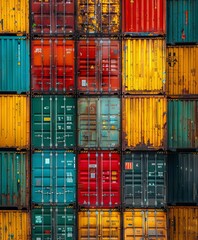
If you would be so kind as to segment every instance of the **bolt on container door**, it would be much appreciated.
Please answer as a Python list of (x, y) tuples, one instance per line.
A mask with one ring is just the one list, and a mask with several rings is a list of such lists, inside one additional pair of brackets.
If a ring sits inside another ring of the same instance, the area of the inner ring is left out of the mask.
[(166, 149), (166, 119), (167, 103), (165, 97), (151, 96), (153, 97), (144, 96), (146, 97), (138, 97), (132, 96), (134, 97), (127, 97), (123, 98), (122, 102), (123, 108), (123, 117), (122, 121), (123, 127), (123, 149), (149, 150)]
[(20, 93), (29, 92), (30, 90), (30, 78), (29, 73), (30, 69), (29, 52), (29, 40), (25, 37), (1, 36), (0, 39), (0, 92), (13, 92)]
[(123, 200), (122, 202), (125, 207), (133, 208), (134, 207), (138, 208), (139, 207), (149, 207), (158, 208), (165, 207), (166, 203), (166, 155), (161, 153), (137, 153), (125, 152), (123, 156), (123, 166), (122, 170), (123, 176)]
[(74, 204), (76, 199), (76, 171), (75, 167), (76, 165), (75, 158), (75, 154), (71, 152), (57, 151), (45, 151), (41, 152), (36, 152), (32, 154), (32, 204), (43, 204), (48, 205), (49, 203), (54, 204), (64, 204), (68, 205), (70, 204)]
[(71, 97), (62, 96), (56, 95), (46, 95), (42, 96), (34, 96), (32, 99), (32, 149), (39, 149), (50, 148), (59, 149), (72, 148), (75, 146), (75, 142), (76, 114), (76, 105), (75, 98)]
[(193, 149), (198, 148), (198, 101), (196, 100), (192, 100), (188, 99), (190, 100), (169, 100), (168, 103), (168, 148), (171, 149)]
[(149, 239), (156, 240), (167, 240), (167, 235), (166, 218), (166, 214), (164, 211), (153, 209), (146, 210), (136, 209), (132, 209), (134, 210), (130, 210), (124, 211), (123, 215), (124, 219), (124, 240), (145, 240)]
[(184, 0), (176, 1), (178, 0), (167, 0), (167, 43), (169, 44), (186, 43), (197, 43), (198, 41), (198, 22), (196, 18), (198, 10), (198, 1), (196, 0), (192, 0), (188, 1)]
[(169, 154), (168, 161), (168, 201), (169, 205), (183, 204), (187, 205), (188, 204), (198, 205), (198, 179), (197, 175), (198, 163), (198, 154), (194, 153), (177, 153), (173, 154)]
[(90, 40), (80, 40), (78, 43), (78, 91), (85, 93), (101, 93), (99, 92), (106, 93), (118, 93), (120, 90), (120, 70), (121, 72), (120, 65), (120, 45), (119, 41), (115, 40), (105, 39), (95, 39), (91, 38)]
[(168, 95), (190, 95), (197, 95), (198, 93), (198, 83), (197, 85), (198, 77), (198, 73), (196, 69), (198, 69), (198, 46), (196, 45), (187, 45), (183, 46), (168, 46), (167, 49), (167, 65), (166, 63), (167, 69), (167, 87), (166, 87)]
[(82, 211), (78, 212), (78, 239), (81, 240), (88, 240), (86, 239), (95, 240), (107, 240), (105, 239), (121, 240), (120, 231), (120, 212), (111, 210), (102, 210), (94, 209), (96, 210), (92, 210)]
[(97, 1), (83, 0), (78, 0), (77, 15), (78, 16), (77, 29), (80, 34), (93, 34), (100, 33), (104, 35), (114, 34), (118, 34), (120, 31), (120, 0), (100, 0), (96, 2)]
[(148, 0), (138, 1), (140, 0), (124, 0), (122, 1), (122, 5), (123, 21), (122, 19), (123, 32), (126, 34), (130, 33), (130, 34), (138, 36), (164, 35), (165, 35), (166, 31), (166, 2), (165, 0), (161, 0), (153, 1), (148, 2)]
[(32, 66), (31, 70), (32, 78), (32, 91), (42, 93), (66, 93), (74, 91), (74, 40), (68, 40), (60, 38), (45, 38), (47, 39), (32, 40)]
[(31, 7), (32, 27), (31, 25), (32, 34), (37, 35), (53, 35), (58, 34), (63, 35), (72, 34), (74, 31), (74, 0), (46, 0), (42, 2), (39, 0), (32, 0), (31, 3)]
[(114, 149), (119, 147), (120, 123), (120, 102), (119, 98), (115, 97), (107, 97), (95, 98), (79, 98), (78, 101), (78, 144), (80, 148), (93, 148), (110, 149)]
[(57, 206), (51, 207), (47, 206), (49, 207), (40, 207), (32, 209), (32, 240), (36, 240), (40, 239), (47, 240), (49, 239), (54, 240), (56, 239), (61, 240), (74, 240), (76, 235), (75, 216), (75, 210), (72, 208)]
[(120, 157), (118, 153), (112, 152), (87, 152), (85, 153), (80, 153), (78, 156), (78, 205), (86, 207), (102, 207), (113, 208), (120, 205)]

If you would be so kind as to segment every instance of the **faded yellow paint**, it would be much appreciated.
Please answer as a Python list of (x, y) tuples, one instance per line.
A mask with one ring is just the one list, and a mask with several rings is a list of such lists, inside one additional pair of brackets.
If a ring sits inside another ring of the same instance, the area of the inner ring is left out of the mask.
[(123, 41), (123, 52), (122, 56), (123, 68), (122, 84), (124, 92), (134, 94), (154, 94), (163, 93), (165, 90), (165, 81), (166, 77), (165, 70), (166, 65), (165, 58), (166, 60), (165, 44), (165, 40), (156, 38), (154, 39), (127, 39)]
[(29, 121), (29, 97), (20, 95), (0, 95), (0, 147), (7, 148), (18, 148), (20, 149), (25, 148), (25, 149), (29, 148), (29, 134), (30, 130)]

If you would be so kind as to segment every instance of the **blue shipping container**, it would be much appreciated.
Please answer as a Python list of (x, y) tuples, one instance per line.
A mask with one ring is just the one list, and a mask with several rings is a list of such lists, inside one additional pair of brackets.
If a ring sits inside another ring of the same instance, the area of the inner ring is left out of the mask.
[(19, 93), (28, 92), (30, 91), (30, 74), (29, 76), (30, 66), (29, 45), (29, 41), (27, 38), (23, 37), (10, 36), (10, 37), (6, 36), (6, 37), (1, 36), (0, 39), (0, 92), (15, 92)]

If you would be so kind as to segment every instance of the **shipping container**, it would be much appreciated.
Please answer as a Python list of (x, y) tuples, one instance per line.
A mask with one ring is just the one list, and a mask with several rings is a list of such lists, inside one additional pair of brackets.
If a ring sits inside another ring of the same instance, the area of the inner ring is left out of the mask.
[(31, 233), (30, 226), (30, 220), (29, 213), (25, 211), (15, 210), (0, 210), (0, 238), (3, 240), (12, 240), (10, 239), (17, 240), (31, 240), (30, 231)]
[(100, 0), (96, 1), (84, 0), (77, 0), (78, 7), (77, 8), (77, 29), (80, 34), (104, 34), (102, 35), (118, 34), (120, 31), (120, 0)]
[(88, 98), (79, 98), (78, 101), (78, 146), (81, 148), (90, 148), (106, 150), (119, 148), (120, 138), (120, 99), (117, 97), (94, 97)]
[(168, 103), (168, 148), (171, 149), (197, 149), (198, 147), (198, 102), (197, 100), (193, 100), (187, 99), (185, 100), (178, 99), (174, 100), (169, 100)]
[(167, 46), (167, 82), (166, 80), (167, 85), (166, 90), (167, 88), (167, 94), (169, 95), (182, 96), (187, 96), (191, 97), (191, 95), (198, 95), (198, 71), (195, 69), (198, 69), (198, 46), (196, 45), (185, 45), (183, 46), (179, 45), (181, 46)]
[(141, 0), (123, 0), (122, 3), (122, 17), (123, 15), (122, 24), (124, 34), (129, 34), (137, 36), (146, 36), (161, 35), (165, 35), (166, 31), (166, 1), (164, 0), (149, 1), (148, 3), (148, 0), (139, 1)]
[(123, 133), (123, 149), (125, 150), (129, 149), (142, 150), (155, 150), (166, 149), (166, 124), (167, 106), (166, 97), (152, 96), (153, 97), (145, 96), (138, 97), (134, 96), (132, 97), (127, 97), (123, 98), (122, 103), (122, 109), (123, 115), (122, 119)]
[(167, 44), (193, 43), (197, 43), (198, 41), (198, 22), (196, 16), (197, 16), (198, 8), (198, 1), (196, 0), (167, 0)]
[(88, 240), (86, 239), (93, 240), (106, 240), (110, 239), (115, 240), (121, 240), (120, 229), (120, 213), (119, 211), (111, 210), (101, 210), (95, 209), (97, 210), (89, 210), (78, 212), (78, 239), (81, 240)]
[(29, 92), (30, 90), (30, 77), (29, 73), (30, 69), (29, 52), (29, 41), (26, 37), (22, 37), (8, 36), (4, 37), (0, 36), (0, 92), (13, 92), (20, 93)]
[(120, 174), (120, 156), (118, 153), (106, 151), (99, 152), (95, 152), (91, 151), (92, 152), (86, 152), (78, 154), (78, 205), (85, 207), (92, 207), (99, 208), (97, 207), (108, 208), (114, 208), (120, 206), (120, 193), (121, 189)]
[(74, 33), (74, 0), (47, 0), (43, 1), (39, 0), (31, 0), (31, 15), (32, 21), (31, 30), (33, 35), (58, 35), (58, 34), (62, 35), (66, 35)]
[(75, 223), (76, 219), (75, 214), (75, 210), (72, 208), (65, 207), (61, 206), (55, 206), (53, 207), (48, 206), (44, 207), (40, 207), (32, 209), (32, 240), (72, 240), (76, 239), (76, 225)]
[(27, 153), (23, 152), (8, 152), (2, 151), (4, 152), (0, 152), (0, 207), (3, 208), (11, 207), (19, 209), (28, 209), (29, 207), (29, 199), (30, 189), (29, 180), (30, 182), (29, 175), (29, 157)]
[(198, 179), (197, 175), (198, 163), (198, 154), (196, 153), (171, 153), (173, 154), (169, 154), (168, 161), (168, 204), (171, 205), (183, 205), (181, 204), (190, 205), (198, 205)]
[(142, 39), (129, 39), (123, 40), (123, 52), (122, 59), (123, 65), (122, 63), (123, 69), (123, 80), (122, 84), (124, 93), (137, 94), (157, 94), (164, 93), (165, 89), (166, 73), (166, 55), (165, 48), (166, 50), (165, 40), (161, 38), (146, 38)]
[(124, 228), (124, 240), (167, 240), (167, 231), (166, 216), (166, 212), (165, 212), (161, 210), (151, 209), (147, 210), (139, 209), (131, 209), (133, 210), (128, 210), (123, 213), (124, 221), (123, 220)]
[(122, 177), (123, 177), (122, 184), (123, 198), (122, 203), (124, 207), (129, 208), (147, 207), (152, 208), (162, 208), (166, 206), (166, 154), (158, 152), (140, 152), (124, 152), (123, 156)]
[(0, 95), (0, 148), (9, 148), (28, 149), (29, 147), (29, 135), (30, 131), (29, 120), (30, 109), (29, 104), (29, 97), (21, 95)]
[(96, 39), (90, 38), (90, 39), (78, 41), (78, 57), (77, 61), (78, 69), (78, 88), (77, 88), (79, 92), (88, 93), (119, 93), (120, 89), (120, 76), (121, 76), (120, 57), (121, 53), (120, 48), (120, 42), (117, 40), (111, 40), (106, 38), (102, 38)]
[(73, 152), (57, 151), (40, 151), (32, 153), (32, 199), (31, 197), (32, 204), (47, 205), (53, 204), (57, 204), (62, 205), (60, 204), (68, 205), (75, 204), (76, 198), (76, 156)]
[(31, 49), (32, 57), (31, 69), (32, 81), (32, 92), (49, 93), (69, 93), (74, 91), (74, 74), (75, 70), (74, 65), (74, 41), (61, 38), (41, 38), (43, 39), (32, 40), (32, 45)]
[(62, 95), (42, 95), (44, 96), (35, 95), (32, 99), (32, 149), (57, 149), (74, 148), (76, 144), (76, 101), (74, 97), (69, 97)]
[(19, 0), (21, 1), (15, 0), (11, 0), (7, 1), (3, 0), (4, 1), (0, 1), (0, 34), (2, 34), (6, 35), (11, 34), (24, 35), (29, 33), (29, 1), (27, 0)]

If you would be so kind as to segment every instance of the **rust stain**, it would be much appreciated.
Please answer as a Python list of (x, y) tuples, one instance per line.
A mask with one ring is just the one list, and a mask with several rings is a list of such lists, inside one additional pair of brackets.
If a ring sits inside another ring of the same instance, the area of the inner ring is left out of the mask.
[(181, 38), (184, 39), (186, 39), (186, 35), (184, 31), (184, 29), (182, 29), (182, 34)]
[(185, 14), (185, 23), (187, 26), (188, 22), (188, 11), (186, 9)]

